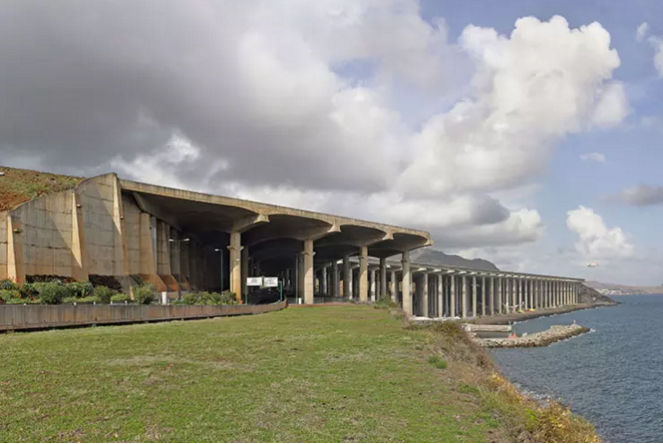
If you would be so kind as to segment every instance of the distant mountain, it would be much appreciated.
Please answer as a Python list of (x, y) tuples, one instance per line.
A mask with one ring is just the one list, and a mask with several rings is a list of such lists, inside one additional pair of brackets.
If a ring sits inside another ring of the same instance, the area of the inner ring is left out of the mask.
[(448, 255), (442, 251), (429, 248), (424, 248), (417, 250), (411, 254), (411, 261), (424, 264), (437, 265), (446, 265), (498, 271), (499, 270), (492, 262), (482, 259), (467, 259), (457, 255)]

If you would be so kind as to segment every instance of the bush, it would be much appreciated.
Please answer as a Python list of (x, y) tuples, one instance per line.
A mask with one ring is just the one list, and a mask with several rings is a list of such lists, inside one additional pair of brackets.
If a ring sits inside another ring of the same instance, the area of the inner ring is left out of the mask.
[(12, 281), (8, 279), (3, 279), (1, 280), (0, 281), (0, 290), (18, 290), (18, 286)]
[(112, 296), (111, 295), (110, 302), (115, 303), (122, 303), (130, 301), (130, 299), (127, 295), (123, 294), (116, 294)]
[(32, 284), (38, 289), (40, 297), (43, 303), (52, 305), (59, 304), (66, 298), (73, 296), (71, 290), (65, 285), (58, 281), (52, 281), (54, 282), (42, 283), (38, 283)]
[(189, 293), (183, 296), (181, 300), (176, 302), (177, 305), (235, 305), (237, 302), (234, 293), (226, 291), (220, 294), (215, 292), (211, 293), (207, 292)]
[(19, 299), (20, 297), (20, 292), (17, 290), (0, 289), (0, 303), (8, 303), (8, 301), (15, 299)]
[(446, 360), (445, 360), (440, 357), (436, 355), (432, 355), (428, 357), (428, 362), (435, 367), (439, 369), (445, 369), (447, 368), (447, 364)]
[(68, 304), (74, 303), (79, 304), (87, 304), (100, 303), (100, 301), (99, 297), (95, 296), (89, 296), (81, 298), (72, 297), (68, 297), (63, 299), (63, 303)]
[(66, 285), (68, 290), (71, 294), (70, 298), (71, 297), (84, 298), (93, 295), (94, 289), (91, 283), (87, 282), (73, 282)]
[(112, 296), (116, 295), (116, 291), (105, 286), (99, 286), (94, 289), (94, 296), (98, 297), (101, 303), (106, 304), (110, 303)]
[(376, 308), (396, 308), (399, 306), (387, 295), (382, 295), (374, 304), (375, 309)]
[(39, 296), (39, 292), (35, 285), (30, 283), (25, 283), (27, 284), (22, 285), (19, 290), (22, 298), (28, 298), (35, 299)]
[(39, 299), (33, 299), (13, 298), (15, 299), (10, 299), (4, 303), (8, 305), (13, 305), (32, 304), (41, 304), (43, 300)]
[(154, 294), (155, 288), (148, 284), (144, 284), (133, 288), (133, 292), (134, 300), (139, 304), (143, 304), (147, 305), (152, 303), (155, 298)]

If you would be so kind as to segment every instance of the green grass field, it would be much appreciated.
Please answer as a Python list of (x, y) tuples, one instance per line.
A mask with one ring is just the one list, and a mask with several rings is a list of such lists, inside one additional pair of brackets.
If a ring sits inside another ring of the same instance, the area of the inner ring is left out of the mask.
[(295, 308), (265, 315), (195, 321), (50, 331), (0, 335), (0, 441), (485, 441), (505, 439), (501, 427), (466, 384), (452, 378), (453, 362), (446, 369), (431, 357), (428, 332), (403, 328), (402, 323), (386, 311), (363, 306)]

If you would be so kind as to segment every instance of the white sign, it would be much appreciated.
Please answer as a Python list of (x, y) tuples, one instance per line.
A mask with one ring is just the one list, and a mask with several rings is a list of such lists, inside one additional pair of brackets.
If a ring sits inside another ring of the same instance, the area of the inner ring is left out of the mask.
[(277, 287), (279, 286), (278, 281), (278, 277), (265, 277), (264, 280), (264, 287)]
[(261, 277), (249, 277), (248, 276), (246, 285), (249, 286), (262, 286), (263, 282), (263, 278)]

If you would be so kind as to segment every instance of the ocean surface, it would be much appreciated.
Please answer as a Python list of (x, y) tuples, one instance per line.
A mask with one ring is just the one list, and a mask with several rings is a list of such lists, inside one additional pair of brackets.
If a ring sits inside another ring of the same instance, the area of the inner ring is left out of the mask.
[(493, 356), (503, 374), (524, 391), (536, 396), (558, 399), (570, 406), (572, 410), (594, 423), (600, 436), (606, 442), (663, 442), (663, 295), (614, 296), (622, 305), (580, 311), (522, 322), (515, 325), (517, 334), (538, 332), (556, 324), (569, 324), (574, 321), (593, 330), (589, 333), (542, 348), (518, 349), (500, 349), (492, 351)]

